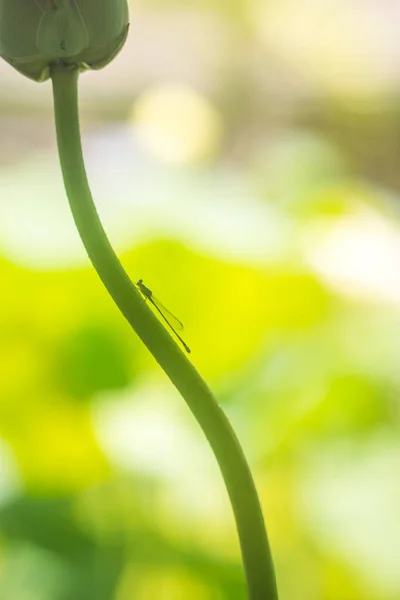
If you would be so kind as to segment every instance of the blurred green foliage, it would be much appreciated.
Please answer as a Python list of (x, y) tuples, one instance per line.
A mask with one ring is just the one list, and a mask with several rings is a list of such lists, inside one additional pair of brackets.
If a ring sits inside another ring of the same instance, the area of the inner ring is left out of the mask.
[[(396, 159), (398, 75), (394, 67), (400, 47), (391, 27), (391, 7), (308, 2), (175, 2), (132, 2), (132, 33), (122, 56), (102, 74), (87, 74), (81, 79), (85, 154), (99, 212), (131, 278), (142, 278), (164, 304), (185, 323), (185, 339), (192, 349), (193, 362), (211, 385), (237, 431), (255, 474), (270, 534), (282, 600), (396, 600), (400, 597), (399, 441), (400, 237)], [(68, 212), (56, 157), (49, 105), (50, 90), (19, 79), (2, 65), (0, 184), (0, 598), (8, 600), (244, 600), (246, 593), (233, 517), (211, 452), (184, 404), (112, 304), (86, 259)], [(386, 23), (392, 54), (371, 22)]]

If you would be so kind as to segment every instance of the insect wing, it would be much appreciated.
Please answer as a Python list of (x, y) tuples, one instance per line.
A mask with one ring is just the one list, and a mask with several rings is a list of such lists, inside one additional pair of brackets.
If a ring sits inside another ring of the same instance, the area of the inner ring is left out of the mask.
[(172, 328), (181, 331), (185, 328), (181, 321), (174, 316), (152, 293), (151, 300), (159, 311), (163, 314), (165, 318), (169, 323)]

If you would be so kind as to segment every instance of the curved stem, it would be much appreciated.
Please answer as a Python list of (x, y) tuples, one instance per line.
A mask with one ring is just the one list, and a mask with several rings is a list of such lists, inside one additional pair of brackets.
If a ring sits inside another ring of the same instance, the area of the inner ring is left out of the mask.
[(78, 71), (57, 67), (52, 73), (56, 128), (59, 153), (64, 182), (75, 223), (87, 252), (99, 276), (121, 312), (181, 394), (204, 432), (215, 454), (229, 494), (236, 521), (248, 586), (249, 600), (278, 600), (273, 566), (260, 504), (250, 470), (235, 434), (227, 418), (204, 381), (163, 326), (147, 306), (124, 270), (109, 241), (99, 219), (91, 194), (85, 170), (80, 134), (78, 104)]

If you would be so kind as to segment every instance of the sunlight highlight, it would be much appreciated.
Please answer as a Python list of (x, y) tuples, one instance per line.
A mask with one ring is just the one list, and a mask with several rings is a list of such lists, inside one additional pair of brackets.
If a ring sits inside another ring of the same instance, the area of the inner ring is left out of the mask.
[(365, 208), (357, 212), (335, 220), (320, 220), (317, 225), (312, 224), (304, 234), (306, 258), (310, 265), (333, 287), (346, 294), (400, 304), (400, 232), (397, 226), (391, 223), (371, 209)]
[(218, 113), (207, 99), (191, 88), (181, 85), (166, 85), (150, 90), (141, 96), (134, 106), (131, 115), (131, 121), (136, 133), (147, 150), (161, 160), (172, 163), (185, 164), (199, 162), (215, 154), (220, 144), (222, 129), (221, 121)]

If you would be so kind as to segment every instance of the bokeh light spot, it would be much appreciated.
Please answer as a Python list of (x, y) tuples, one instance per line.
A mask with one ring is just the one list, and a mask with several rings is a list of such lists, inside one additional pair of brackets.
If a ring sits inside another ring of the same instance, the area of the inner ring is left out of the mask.
[(131, 115), (131, 121), (136, 133), (147, 150), (156, 157), (166, 162), (182, 164), (196, 163), (214, 155), (220, 144), (222, 129), (221, 119), (217, 111), (207, 99), (192, 88), (181, 85), (167, 85), (152, 89), (144, 93), (137, 101), (133, 107)]

